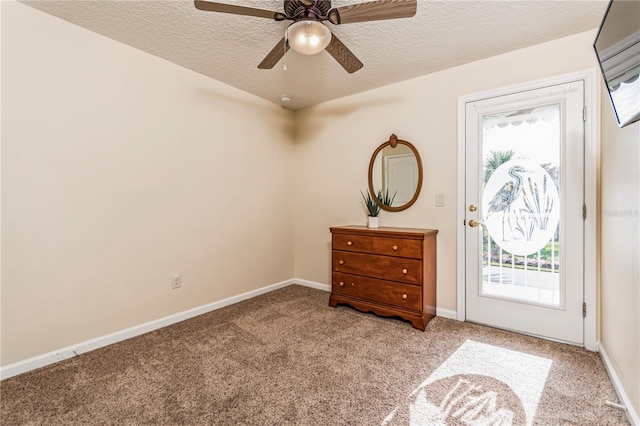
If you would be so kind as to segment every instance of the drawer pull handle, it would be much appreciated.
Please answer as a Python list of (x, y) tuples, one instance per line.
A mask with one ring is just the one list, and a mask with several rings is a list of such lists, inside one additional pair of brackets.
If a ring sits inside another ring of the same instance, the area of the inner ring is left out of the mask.
[(344, 260), (339, 260), (339, 264), (342, 265), (345, 263)]
[(407, 294), (403, 294), (402, 297), (402, 299), (406, 300), (408, 298)]
[(340, 282), (339, 285), (341, 287), (342, 287), (346, 284), (344, 282)]
[(353, 245), (353, 242), (352, 241), (348, 241), (347, 244), (349, 246)]
[(398, 246), (397, 245), (393, 245), (392, 248), (395, 252), (396, 251), (398, 250)]
[(352, 283), (351, 282), (351, 286), (354, 286), (356, 284)]
[(408, 272), (408, 271), (406, 268), (402, 270), (402, 273), (406, 275)]

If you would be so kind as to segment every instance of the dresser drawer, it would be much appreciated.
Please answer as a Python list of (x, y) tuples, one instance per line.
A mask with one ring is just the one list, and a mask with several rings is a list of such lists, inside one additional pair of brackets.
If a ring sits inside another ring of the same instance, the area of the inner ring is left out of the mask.
[(418, 259), (422, 258), (422, 240), (410, 240), (391, 238), (372, 237), (372, 253), (377, 254), (395, 256)]
[(364, 252), (366, 253), (371, 252), (372, 246), (372, 237), (368, 236), (353, 235), (345, 234), (334, 234), (332, 237), (332, 248), (336, 250), (352, 251), (357, 252)]
[(332, 271), (354, 274), (386, 280), (395, 281), (419, 285), (422, 283), (422, 263), (420, 260), (386, 256), (374, 255), (343, 251), (333, 250), (332, 255)]
[(332, 292), (391, 305), (397, 307), (415, 310), (421, 310), (422, 303), (421, 296), (421, 288), (417, 286), (386, 281), (354, 275), (332, 272)]
[(416, 240), (386, 237), (381, 237), (344, 234), (334, 234), (332, 240), (332, 249), (366, 253), (421, 259), (422, 255), (422, 240)]

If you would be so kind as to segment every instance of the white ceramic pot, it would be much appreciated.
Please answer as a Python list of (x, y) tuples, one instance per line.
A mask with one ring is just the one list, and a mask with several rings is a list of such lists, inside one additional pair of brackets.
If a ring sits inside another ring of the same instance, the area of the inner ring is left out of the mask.
[(376, 215), (376, 217), (369, 216), (368, 219), (368, 228), (379, 228), (379, 219)]

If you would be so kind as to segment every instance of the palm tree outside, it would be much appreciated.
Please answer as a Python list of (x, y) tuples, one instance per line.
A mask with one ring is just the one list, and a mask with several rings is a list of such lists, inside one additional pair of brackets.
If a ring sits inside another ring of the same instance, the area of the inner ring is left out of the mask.
[(503, 151), (499, 150), (497, 151), (491, 151), (485, 159), (484, 164), (484, 184), (486, 184), (490, 177), (500, 165), (512, 159), (515, 154), (513, 150), (509, 150)]

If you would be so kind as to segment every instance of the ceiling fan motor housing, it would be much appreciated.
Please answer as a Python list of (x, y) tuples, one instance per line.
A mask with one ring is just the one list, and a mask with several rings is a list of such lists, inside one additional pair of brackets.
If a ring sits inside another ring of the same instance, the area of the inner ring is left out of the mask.
[(329, 12), (331, 9), (331, 0), (284, 0), (284, 9), (287, 19), (295, 21), (306, 19), (321, 20), (327, 20)]

